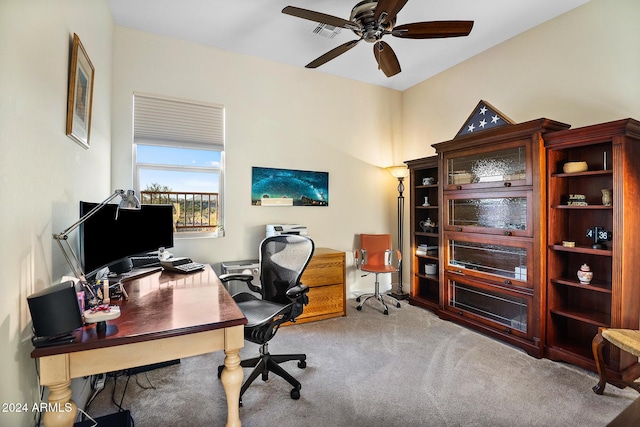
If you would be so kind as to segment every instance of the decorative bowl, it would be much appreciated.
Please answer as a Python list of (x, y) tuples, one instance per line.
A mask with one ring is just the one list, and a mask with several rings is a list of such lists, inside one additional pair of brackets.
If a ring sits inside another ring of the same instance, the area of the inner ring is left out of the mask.
[(588, 170), (588, 167), (587, 162), (583, 161), (579, 162), (568, 162), (563, 165), (563, 172), (566, 173), (570, 173), (583, 172)]

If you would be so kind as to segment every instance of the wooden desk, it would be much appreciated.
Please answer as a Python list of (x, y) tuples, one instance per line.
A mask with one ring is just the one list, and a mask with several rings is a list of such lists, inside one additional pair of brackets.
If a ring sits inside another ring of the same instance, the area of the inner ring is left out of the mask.
[(77, 413), (77, 406), (71, 399), (70, 381), (74, 378), (120, 370), (223, 350), (225, 354), (225, 367), (221, 378), (226, 395), (228, 408), (227, 426), (240, 426), (239, 413), (239, 396), (243, 375), (240, 365), (239, 351), (244, 345), (244, 325), (247, 321), (211, 268), (207, 266), (204, 271), (189, 275), (184, 275), (159, 272), (126, 282), (125, 287), (129, 296), (129, 301), (115, 302), (120, 305), (122, 314), (118, 319), (108, 321), (106, 332), (98, 336), (95, 325), (86, 326), (76, 331), (76, 342), (52, 347), (34, 349), (30, 356), (39, 360), (40, 383), (49, 389), (49, 405), (59, 410), (45, 412), (43, 419), (46, 426), (72, 426)]

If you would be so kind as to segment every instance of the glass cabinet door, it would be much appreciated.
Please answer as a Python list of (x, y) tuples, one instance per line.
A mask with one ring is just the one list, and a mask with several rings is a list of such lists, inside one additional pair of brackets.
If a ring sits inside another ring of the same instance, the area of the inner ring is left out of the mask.
[(490, 195), (484, 194), (472, 194), (466, 195), (457, 193), (452, 195), (445, 195), (445, 209), (444, 216), (446, 230), (462, 232), (476, 232), (494, 234), (501, 234), (509, 236), (532, 236), (532, 212), (531, 191), (523, 192), (495, 192)]
[(485, 323), (501, 326), (502, 330), (516, 335), (529, 336), (529, 312), (531, 296), (514, 292), (499, 292), (494, 289), (486, 288), (482, 284), (471, 281), (449, 279), (448, 284), (448, 309), (456, 312), (461, 315), (475, 318)]
[(531, 252), (531, 243), (526, 241), (503, 238), (488, 240), (462, 234), (448, 233), (447, 237), (447, 270), (459, 274), (483, 278), (506, 285), (511, 285), (531, 288), (532, 284), (528, 279), (528, 273), (530, 261), (529, 256)]
[(528, 173), (529, 165), (528, 144), (522, 143), (508, 148), (493, 151), (475, 152), (465, 155), (447, 157), (445, 163), (446, 170), (447, 188), (452, 189), (495, 187), (508, 187), (516, 185), (531, 185), (531, 179)]

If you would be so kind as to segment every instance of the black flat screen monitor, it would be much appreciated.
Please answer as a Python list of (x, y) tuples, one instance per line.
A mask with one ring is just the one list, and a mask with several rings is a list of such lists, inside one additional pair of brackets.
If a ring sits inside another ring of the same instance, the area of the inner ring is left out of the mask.
[[(119, 210), (116, 221), (117, 204), (108, 204), (84, 222), (80, 227), (80, 259), (85, 272), (89, 277), (98, 270), (113, 263), (136, 255), (140, 255), (155, 251), (162, 247), (167, 248), (173, 247), (173, 205), (142, 205), (141, 210)], [(86, 214), (98, 204), (80, 201), (80, 217)]]

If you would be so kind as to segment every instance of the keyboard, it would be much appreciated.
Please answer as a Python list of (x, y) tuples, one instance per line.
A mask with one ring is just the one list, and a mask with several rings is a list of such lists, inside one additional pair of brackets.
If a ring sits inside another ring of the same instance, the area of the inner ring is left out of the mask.
[(168, 260), (160, 261), (162, 268), (168, 271), (180, 273), (190, 273), (198, 271), (203, 270), (205, 266), (204, 264), (194, 262), (190, 259), (185, 257), (186, 258), (172, 258)]
[(158, 266), (160, 265), (159, 260), (157, 254), (152, 256), (136, 256), (130, 257), (130, 259), (134, 268), (141, 267)]

